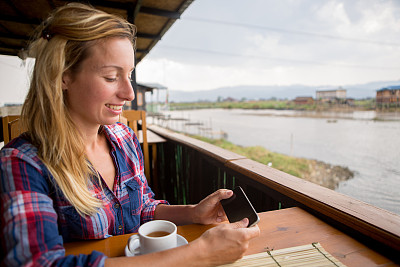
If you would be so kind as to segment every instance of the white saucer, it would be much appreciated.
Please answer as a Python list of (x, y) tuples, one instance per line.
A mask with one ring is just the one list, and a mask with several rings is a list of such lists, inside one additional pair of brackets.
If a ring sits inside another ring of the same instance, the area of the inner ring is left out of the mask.
[[(188, 244), (188, 241), (182, 236), (178, 234), (177, 235), (177, 247)], [(125, 250), (125, 255), (129, 257), (133, 256), (140, 255), (140, 252), (139, 254), (135, 254), (131, 252), (128, 248), (128, 245), (126, 245)], [(137, 241), (136, 243), (138, 244), (139, 242)]]

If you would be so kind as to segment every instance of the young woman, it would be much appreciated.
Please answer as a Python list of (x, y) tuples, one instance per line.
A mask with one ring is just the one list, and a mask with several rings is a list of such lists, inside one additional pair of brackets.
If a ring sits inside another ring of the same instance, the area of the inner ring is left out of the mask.
[(165, 219), (180, 224), (198, 223), (205, 224), (217, 223), (227, 219), (218, 201), (232, 196), (231, 190), (220, 190), (209, 196), (196, 205), (175, 206), (156, 199), (147, 184), (143, 169), (143, 158), (138, 140), (133, 131), (124, 124), (116, 123), (125, 102), (134, 99), (130, 76), (134, 67), (135, 27), (119, 17), (111, 15), (82, 4), (69, 4), (55, 10), (40, 28), (37, 38), (31, 45), (30, 51), (36, 60), (29, 92), (23, 106), (21, 121), (26, 132), (6, 145), (0, 152), (1, 234), (1, 264), (7, 266), (33, 265), (114, 266), (141, 264), (152, 266), (211, 266), (231, 262), (241, 258), (247, 247), (250, 239), (259, 235), (259, 227), (246, 228), (248, 219), (234, 224), (222, 224), (206, 232), (198, 239), (187, 245), (166, 251), (135, 257), (108, 258), (100, 252), (94, 252), (89, 255), (65, 256), (63, 242), (80, 239), (99, 239), (117, 235), (136, 232), (141, 224), (154, 219)]

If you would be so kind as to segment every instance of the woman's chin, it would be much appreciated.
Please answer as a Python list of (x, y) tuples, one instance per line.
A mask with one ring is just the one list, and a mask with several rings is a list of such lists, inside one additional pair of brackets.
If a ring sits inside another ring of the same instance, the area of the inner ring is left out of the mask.
[(118, 121), (119, 123), (119, 117), (115, 117), (117, 118), (114, 118), (110, 119), (112, 118), (103, 121), (103, 125), (112, 125), (117, 123)]

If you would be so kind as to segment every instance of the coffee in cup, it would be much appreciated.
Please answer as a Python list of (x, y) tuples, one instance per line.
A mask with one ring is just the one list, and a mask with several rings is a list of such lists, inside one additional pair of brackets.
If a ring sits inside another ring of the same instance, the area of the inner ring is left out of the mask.
[(147, 234), (148, 237), (162, 237), (170, 234), (169, 232), (161, 231), (157, 231)]
[(163, 220), (154, 220), (144, 224), (140, 226), (137, 235), (133, 235), (129, 238), (128, 243), (128, 248), (131, 253), (135, 255), (142, 254), (146, 254), (173, 248), (177, 247), (177, 228), (175, 224), (169, 221)]

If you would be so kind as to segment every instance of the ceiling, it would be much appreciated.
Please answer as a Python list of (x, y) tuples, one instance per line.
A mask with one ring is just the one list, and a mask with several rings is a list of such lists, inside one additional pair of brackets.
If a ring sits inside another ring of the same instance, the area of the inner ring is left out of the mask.
[[(143, 59), (174, 23), (194, 0), (89, 0), (76, 2), (88, 3), (95, 7), (104, 11), (122, 16), (132, 23), (136, 25), (137, 29), (136, 58), (137, 63)], [(26, 49), (34, 29), (43, 21), (54, 8), (65, 4), (72, 1), (54, 0), (0, 0), (0, 54), (5, 55), (19, 56), (21, 49)]]

